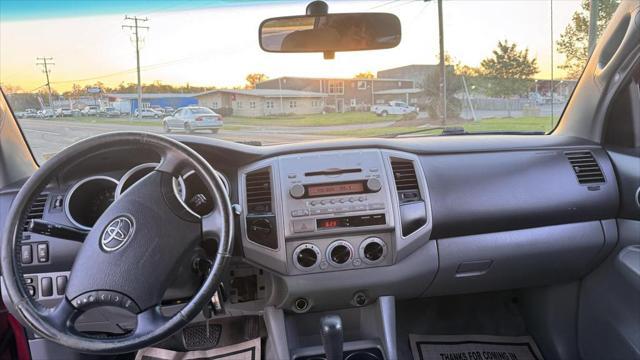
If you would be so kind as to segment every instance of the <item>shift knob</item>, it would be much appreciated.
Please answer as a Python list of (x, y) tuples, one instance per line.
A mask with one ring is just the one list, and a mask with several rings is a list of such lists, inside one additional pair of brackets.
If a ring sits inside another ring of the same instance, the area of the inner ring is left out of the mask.
[(343, 331), (341, 317), (338, 315), (326, 315), (321, 318), (321, 336), (326, 358), (326, 360), (343, 360)]

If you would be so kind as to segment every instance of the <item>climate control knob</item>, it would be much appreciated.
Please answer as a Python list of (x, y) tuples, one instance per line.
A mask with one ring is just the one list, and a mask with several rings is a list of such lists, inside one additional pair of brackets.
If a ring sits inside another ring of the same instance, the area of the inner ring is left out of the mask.
[(299, 246), (294, 250), (293, 257), (293, 262), (296, 268), (302, 271), (308, 271), (315, 267), (320, 261), (321, 253), (318, 247), (312, 244), (307, 243)]
[(367, 189), (371, 192), (377, 192), (381, 190), (382, 186), (382, 184), (380, 180), (376, 178), (371, 178), (367, 180), (366, 185)]
[(359, 256), (365, 263), (370, 264), (375, 264), (383, 260), (387, 252), (387, 248), (385, 242), (381, 239), (377, 237), (372, 237), (364, 240), (360, 246), (359, 251)]
[(306, 191), (303, 185), (299, 184), (294, 184), (289, 190), (289, 192), (290, 196), (296, 199), (300, 199), (304, 196)]
[(341, 266), (345, 265), (349, 263), (353, 257), (353, 249), (351, 245), (347, 242), (343, 240), (339, 240), (330, 244), (327, 250), (327, 258), (329, 263), (334, 266)]

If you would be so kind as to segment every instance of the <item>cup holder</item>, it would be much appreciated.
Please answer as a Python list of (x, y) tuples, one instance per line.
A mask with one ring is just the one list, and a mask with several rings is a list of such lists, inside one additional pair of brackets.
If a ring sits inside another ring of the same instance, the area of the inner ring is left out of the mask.
[(373, 352), (368, 350), (361, 350), (353, 352), (344, 358), (346, 359), (344, 360), (383, 360), (382, 358), (377, 355)]
[[(345, 351), (343, 356), (344, 360), (384, 360), (381, 350), (377, 348), (369, 348), (365, 349)], [(296, 357), (295, 360), (327, 360), (323, 353), (318, 355), (300, 357)]]

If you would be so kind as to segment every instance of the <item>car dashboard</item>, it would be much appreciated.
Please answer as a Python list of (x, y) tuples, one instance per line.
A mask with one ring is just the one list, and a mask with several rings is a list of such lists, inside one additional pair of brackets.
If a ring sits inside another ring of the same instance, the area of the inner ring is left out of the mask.
[[(233, 262), (223, 277), (225, 316), (256, 314), (271, 306), (293, 313), (364, 306), (387, 294), (402, 299), (543, 285), (580, 278), (608, 253), (615, 242), (615, 217), (618, 206), (618, 190), (611, 162), (602, 148), (584, 140), (558, 136), (485, 136), (329, 141), (258, 147), (193, 136), (174, 136), (206, 158), (222, 179), (235, 210), (235, 238)], [(115, 149), (85, 159), (64, 169), (35, 200), (26, 215), (20, 254), (25, 284), (33, 298), (48, 306), (62, 298), (74, 257), (83, 243), (29, 232), (26, 221), (38, 219), (87, 231), (111, 202), (154, 168), (159, 159), (150, 153), (132, 154)], [(174, 179), (175, 194), (193, 213), (206, 214), (214, 206), (198, 177), (188, 173)], [(167, 311), (176, 311), (200, 284), (190, 262), (182, 265), (172, 286), (165, 295)], [(79, 330), (120, 334), (128, 328), (126, 315), (105, 310), (79, 319)], [(5, 215), (20, 186), (20, 182), (0, 190), (0, 208)], [(193, 258), (215, 256), (215, 243), (205, 241), (193, 251)], [(587, 165), (598, 169), (593, 179), (578, 170)]]

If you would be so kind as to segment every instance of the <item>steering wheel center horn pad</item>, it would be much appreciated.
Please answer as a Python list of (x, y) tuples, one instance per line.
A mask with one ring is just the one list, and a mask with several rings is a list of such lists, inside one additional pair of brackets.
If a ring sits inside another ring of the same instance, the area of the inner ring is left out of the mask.
[[(134, 351), (163, 340), (185, 325), (197, 315), (213, 295), (232, 251), (233, 225), (231, 206), (221, 181), (209, 163), (198, 154), (183, 144), (160, 135), (138, 132), (119, 132), (96, 136), (70, 146), (45, 163), (26, 182), (14, 200), (3, 231), (1, 243), (1, 262), (4, 285), (22, 320), (43, 337), (81, 352), (108, 354)], [(64, 298), (55, 309), (44, 308), (27, 295), (22, 279), (19, 257), (22, 218), (32, 199), (46, 186), (59, 170), (79, 161), (87, 156), (114, 148), (151, 149), (160, 155), (161, 161), (156, 168), (124, 193), (102, 214), (88, 234), (74, 262)], [(218, 244), (217, 255), (201, 287), (191, 300), (175, 315), (166, 318), (159, 310), (162, 298), (181, 262), (202, 239), (215, 239)], [(137, 314), (137, 327), (126, 335), (110, 338), (98, 338), (75, 331), (73, 321), (85, 310), (100, 306), (116, 306)], [(210, 214), (198, 216), (185, 207), (174, 191), (173, 178), (187, 171), (193, 170), (201, 177), (215, 204), (214, 209)]]

